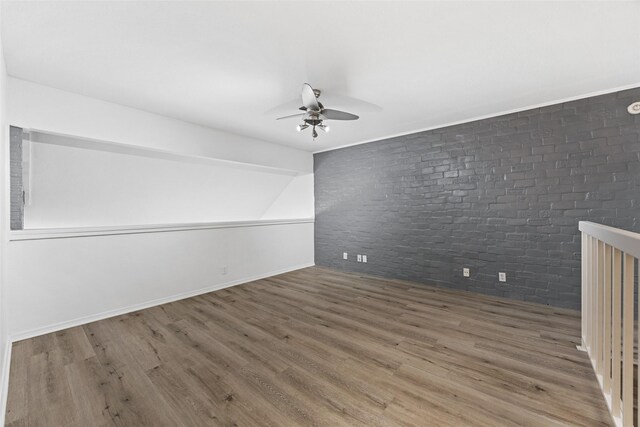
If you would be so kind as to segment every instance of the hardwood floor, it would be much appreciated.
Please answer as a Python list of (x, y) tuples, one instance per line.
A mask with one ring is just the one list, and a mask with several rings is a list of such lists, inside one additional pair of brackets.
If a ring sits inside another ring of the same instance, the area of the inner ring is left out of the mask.
[(586, 354), (576, 351), (581, 323), (577, 312), (351, 274), (313, 267), (15, 343), (13, 349), (6, 423), (11, 426), (193, 426), (216, 425), (232, 426), (347, 425), (377, 426), (486, 425), (612, 425)]

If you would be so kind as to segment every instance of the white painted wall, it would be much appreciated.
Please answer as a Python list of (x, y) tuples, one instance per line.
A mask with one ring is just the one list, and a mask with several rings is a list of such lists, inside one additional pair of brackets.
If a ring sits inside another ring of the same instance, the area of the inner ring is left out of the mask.
[[(314, 174), (303, 174), (292, 178), (283, 190), (262, 215), (261, 219), (301, 218), (314, 217)], [(311, 191), (307, 191), (310, 187)]]
[[(31, 175), (28, 203), (24, 209), (24, 229), (155, 224), (258, 220), (285, 191), (292, 199), (285, 202), (291, 209), (278, 210), (278, 218), (313, 218), (313, 201), (304, 203), (301, 197), (312, 198), (312, 184), (306, 181), (312, 175), (305, 175), (305, 181), (296, 181), (293, 195), (289, 186), (296, 177), (285, 173), (249, 169), (228, 165), (215, 165), (163, 159), (42, 143), (31, 143), (32, 152), (30, 165)], [(282, 206), (282, 200), (276, 204)]]
[[(36, 149), (36, 180), (34, 201), (46, 201), (47, 211), (31, 215), (31, 225), (44, 224), (54, 218), (74, 217), (66, 225), (93, 225), (113, 219), (114, 212), (99, 213), (89, 205), (97, 204), (104, 209), (111, 203), (126, 206), (135, 194), (141, 197), (153, 196), (153, 201), (141, 212), (130, 212), (120, 222), (167, 222), (181, 222), (188, 218), (178, 216), (172, 203), (192, 203), (191, 207), (205, 205), (195, 197), (206, 199), (208, 210), (196, 220), (235, 220), (280, 215), (309, 217), (313, 210), (312, 157), (310, 153), (236, 136), (133, 109), (15, 79), (8, 78), (8, 123), (16, 126), (251, 164), (286, 169), (290, 172), (272, 176), (250, 166), (223, 172), (191, 164), (187, 165), (133, 156), (108, 160), (108, 153), (77, 149), (72, 153), (59, 146), (42, 146)], [(84, 237), (11, 241), (8, 246), (7, 295), (10, 305), (7, 312), (9, 333), (13, 339), (34, 335), (126, 311), (313, 264), (313, 222), (301, 223)], [(222, 216), (210, 208), (218, 197), (234, 202)], [(62, 205), (80, 196), (85, 204), (77, 215)], [(70, 181), (72, 176), (91, 176), (88, 183)], [(208, 186), (217, 179), (229, 181), (212, 191)], [(136, 190), (127, 189), (126, 197), (120, 192), (135, 179)], [(171, 219), (159, 216), (163, 209), (172, 210)], [(183, 195), (178, 193), (184, 185), (194, 186)], [(247, 195), (263, 201), (245, 203)], [(60, 194), (62, 188), (76, 193), (66, 196)], [(136, 171), (144, 171), (144, 176), (134, 176)], [(221, 274), (226, 264), (229, 274)], [(91, 190), (81, 188), (90, 184)]]
[(311, 153), (279, 145), (231, 134), (135, 109), (9, 77), (7, 84), (8, 99), (7, 114), (10, 125), (90, 138), (215, 158), (276, 167), (309, 173), (313, 173), (313, 158)]
[[(10, 335), (15, 339), (32, 336), (132, 310), (221, 288), (227, 285), (246, 281), (313, 264), (313, 223), (298, 223), (217, 229), (19, 241), (10, 242), (8, 263)], [(223, 266), (228, 267), (228, 274), (223, 274)]]
[[(224, 133), (153, 114), (66, 92), (13, 78), (9, 78), (9, 124), (29, 129), (41, 130), (178, 153), (232, 161), (215, 165), (164, 159), (99, 150), (89, 141), (80, 147), (38, 143), (32, 143), (30, 203), (25, 209), (25, 228), (47, 228), (200, 222), (261, 219), (313, 217), (313, 192), (312, 155), (306, 152)], [(271, 169), (252, 169), (251, 165), (267, 166)]]
[(7, 77), (1, 35), (0, 37), (0, 425), (4, 425), (4, 417), (6, 405), (10, 356), (10, 344), (8, 334), (8, 328), (6, 280), (7, 266), (6, 260), (7, 250), (7, 237), (9, 210), (7, 184), (9, 151), (8, 147), (9, 135), (9, 127), (6, 114), (7, 108)]

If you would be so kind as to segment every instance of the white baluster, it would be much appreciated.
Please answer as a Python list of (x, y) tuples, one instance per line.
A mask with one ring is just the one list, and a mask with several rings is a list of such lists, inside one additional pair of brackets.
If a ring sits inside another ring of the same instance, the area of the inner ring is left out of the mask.
[(603, 389), (607, 394), (611, 394), (611, 354), (612, 344), (611, 340), (612, 336), (612, 305), (611, 272), (611, 245), (605, 245), (604, 250), (604, 296), (603, 300), (604, 308), (604, 348), (603, 371)]
[(634, 329), (634, 258), (625, 253), (623, 260), (623, 315), (624, 319), (623, 326), (623, 366), (622, 385), (623, 383), (622, 397), (623, 411), (622, 418), (624, 426), (633, 426), (633, 359)]
[(621, 417), (621, 407), (620, 403), (621, 397), (621, 372), (622, 312), (621, 308), (622, 302), (621, 294), (622, 288), (622, 278), (621, 274), (622, 266), (622, 252), (618, 249), (613, 249), (613, 284), (612, 295), (613, 305), (612, 342), (612, 376), (611, 409), (613, 417)]

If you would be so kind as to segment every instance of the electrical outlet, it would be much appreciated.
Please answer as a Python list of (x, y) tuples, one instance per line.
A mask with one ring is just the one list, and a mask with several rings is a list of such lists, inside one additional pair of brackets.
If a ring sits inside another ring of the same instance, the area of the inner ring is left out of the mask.
[(223, 266), (222, 271), (222, 275), (227, 275), (228, 271), (228, 267), (227, 266)]
[(470, 277), (470, 272), (469, 268), (463, 268), (463, 276), (466, 277)]
[(349, 253), (345, 252), (343, 254), (343, 260), (348, 260), (348, 254)]
[(506, 282), (506, 273), (504, 272), (499, 272), (499, 281), (502, 282)]
[(362, 255), (362, 261), (363, 263), (367, 263), (367, 255)]
[(357, 262), (362, 262), (362, 256), (361, 254), (357, 254)]

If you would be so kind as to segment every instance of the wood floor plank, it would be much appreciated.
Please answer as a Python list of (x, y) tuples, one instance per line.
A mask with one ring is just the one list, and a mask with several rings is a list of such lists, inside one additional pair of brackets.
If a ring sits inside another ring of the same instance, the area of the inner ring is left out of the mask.
[(75, 409), (77, 412), (78, 424), (84, 425), (111, 426), (115, 425), (112, 419), (108, 406), (107, 399), (104, 392), (106, 377), (104, 368), (96, 357), (87, 359), (69, 364), (65, 366), (66, 374), (69, 379), (69, 383), (74, 385), (71, 389), (72, 397), (75, 404)]
[(78, 425), (77, 412), (72, 398), (70, 385), (64, 367), (64, 355), (59, 349), (50, 351), (43, 351), (31, 357), (28, 362), (28, 386), (27, 400), (28, 404), (27, 411), (27, 424), (35, 426), (52, 425)]
[(179, 370), (175, 371), (170, 365), (166, 364), (161, 366), (157, 366), (146, 372), (154, 386), (164, 398), (174, 414), (179, 418), (182, 424), (196, 426), (208, 426), (216, 423), (221, 424), (230, 425), (231, 421), (226, 416), (223, 409), (217, 409), (213, 403), (204, 395), (197, 393), (193, 393), (188, 383), (184, 379), (185, 376)]
[(287, 426), (291, 425), (346, 426), (468, 426), (612, 425), (588, 358), (574, 347), (580, 338), (580, 316), (578, 312), (411, 283), (312, 267), (18, 342), (13, 344), (6, 426)]
[[(11, 385), (11, 391), (8, 395), (7, 409), (5, 417), (5, 423), (9, 425), (24, 425), (27, 419), (28, 413), (28, 396), (30, 384), (29, 369), (30, 362), (33, 352), (31, 340), (25, 340), (13, 344), (12, 351), (12, 358), (9, 382)], [(24, 421), (21, 424), (20, 420)]]

